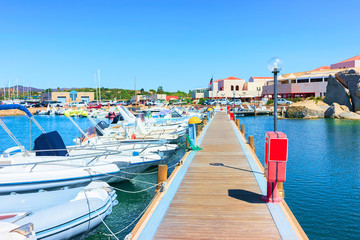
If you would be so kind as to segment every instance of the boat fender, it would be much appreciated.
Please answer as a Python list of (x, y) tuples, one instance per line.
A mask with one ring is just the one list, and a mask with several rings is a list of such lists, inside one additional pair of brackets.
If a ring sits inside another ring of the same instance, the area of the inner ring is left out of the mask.
[(131, 139), (136, 139), (136, 135), (134, 134), (132, 134), (131, 137)]

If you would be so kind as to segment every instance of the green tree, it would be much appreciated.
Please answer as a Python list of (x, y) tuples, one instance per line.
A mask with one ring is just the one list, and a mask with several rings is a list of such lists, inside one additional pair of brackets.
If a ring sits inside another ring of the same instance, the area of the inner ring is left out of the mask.
[(144, 88), (141, 88), (140, 91), (141, 94), (143, 95), (145, 91)]
[(164, 92), (163, 87), (161, 86), (159, 86), (157, 90), (158, 95), (159, 94), (163, 94)]

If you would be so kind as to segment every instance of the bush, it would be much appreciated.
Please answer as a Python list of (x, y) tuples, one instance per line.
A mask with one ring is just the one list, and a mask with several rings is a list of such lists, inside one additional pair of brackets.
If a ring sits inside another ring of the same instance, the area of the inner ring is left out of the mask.
[(267, 103), (266, 104), (266, 105), (270, 105), (273, 104), (273, 99), (268, 99)]
[(204, 98), (200, 98), (198, 102), (198, 104), (201, 104), (206, 101), (205, 100)]
[(299, 102), (303, 100), (302, 98), (298, 97), (291, 99), (292, 102)]

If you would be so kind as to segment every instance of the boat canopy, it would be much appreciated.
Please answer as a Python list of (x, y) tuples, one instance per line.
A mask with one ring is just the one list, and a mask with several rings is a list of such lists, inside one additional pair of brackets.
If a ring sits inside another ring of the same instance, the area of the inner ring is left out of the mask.
[(18, 104), (3, 104), (5, 105), (0, 105), (0, 110), (8, 110), (17, 109), (22, 111), (26, 113), (26, 114), (29, 118), (33, 116), (32, 115), (26, 107)]
[(66, 149), (66, 147), (63, 140), (60, 135), (57, 131), (51, 131), (53, 132), (44, 133), (37, 137), (35, 141), (34, 140), (35, 145), (33, 150), (37, 151), (36, 152), (36, 156), (66, 156), (68, 153)]

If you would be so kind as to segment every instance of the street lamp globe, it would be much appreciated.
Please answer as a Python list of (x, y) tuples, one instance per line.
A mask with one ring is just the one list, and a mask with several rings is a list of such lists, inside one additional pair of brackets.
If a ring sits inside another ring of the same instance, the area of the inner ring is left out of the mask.
[(274, 57), (269, 60), (267, 65), (269, 70), (272, 72), (280, 72), (282, 69), (283, 63), (281, 59), (277, 57)]

